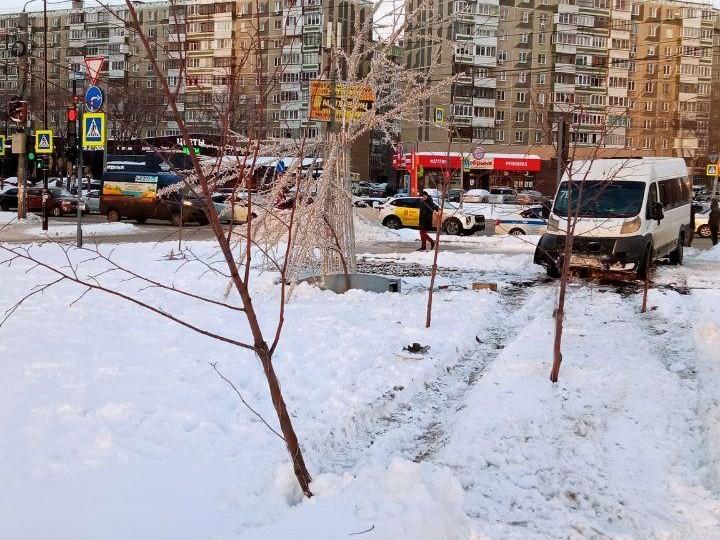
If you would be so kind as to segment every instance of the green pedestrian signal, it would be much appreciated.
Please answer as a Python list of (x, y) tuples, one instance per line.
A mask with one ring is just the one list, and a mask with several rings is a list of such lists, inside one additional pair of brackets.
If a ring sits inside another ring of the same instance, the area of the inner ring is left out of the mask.
[[(187, 156), (190, 155), (190, 151), (189, 147), (185, 146), (183, 146), (183, 154)], [(194, 147), (193, 150), (195, 155), (200, 155), (200, 148), (198, 147)]]
[(36, 168), (39, 169), (43, 169), (43, 164), (42, 160), (38, 160), (36, 163)]
[(31, 151), (32, 152), (28, 152), (27, 157), (29, 161), (34, 161), (36, 156), (35, 157), (35, 153)]

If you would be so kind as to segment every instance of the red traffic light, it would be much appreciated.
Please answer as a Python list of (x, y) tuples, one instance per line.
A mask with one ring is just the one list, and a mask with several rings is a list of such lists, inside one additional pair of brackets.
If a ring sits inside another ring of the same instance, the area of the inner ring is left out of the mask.
[(69, 107), (67, 110), (67, 121), (70, 122), (74, 122), (77, 120), (78, 116), (78, 112), (76, 108), (74, 107)]

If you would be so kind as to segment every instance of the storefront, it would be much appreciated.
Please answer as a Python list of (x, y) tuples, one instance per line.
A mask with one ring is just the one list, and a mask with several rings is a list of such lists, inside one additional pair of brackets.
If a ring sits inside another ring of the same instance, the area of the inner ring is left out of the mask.
[(541, 170), (542, 160), (538, 155), (514, 154), (487, 154), (479, 160), (456, 152), (421, 152), (394, 156), (393, 167), (402, 174), (401, 186), (409, 188), (412, 193), (415, 185), (418, 191), (427, 188), (434, 188), (442, 184), (444, 178), (449, 178), (449, 188), (477, 189), (478, 188), (487, 189), (491, 186), (505, 186), (520, 189), (533, 189), (535, 176)]
[(487, 154), (481, 159), (465, 158), (464, 163), (464, 189), (487, 189), (492, 186), (503, 186), (518, 189), (534, 189), (535, 175), (541, 170), (542, 160), (539, 156), (534, 155), (510, 154)]

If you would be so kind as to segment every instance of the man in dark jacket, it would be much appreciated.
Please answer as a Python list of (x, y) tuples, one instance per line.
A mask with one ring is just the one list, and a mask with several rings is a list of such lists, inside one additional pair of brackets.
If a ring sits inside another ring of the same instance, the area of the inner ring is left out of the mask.
[(714, 198), (711, 203), (710, 211), (709, 213), (708, 224), (710, 228), (712, 244), (717, 246), (718, 242), (718, 231), (720, 227), (720, 209), (718, 205), (718, 201)]
[(421, 195), (421, 200), (419, 214), (419, 222), (421, 246), (418, 251), (422, 251), (426, 250), (426, 242), (430, 241), (430, 249), (434, 250), (435, 243), (428, 234), (428, 231), (433, 229), (433, 212), (439, 209), (427, 192), (423, 191)]

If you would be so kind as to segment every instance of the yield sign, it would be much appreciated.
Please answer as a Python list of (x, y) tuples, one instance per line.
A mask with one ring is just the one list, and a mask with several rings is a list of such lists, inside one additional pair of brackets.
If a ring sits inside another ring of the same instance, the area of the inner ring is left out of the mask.
[(90, 81), (92, 85), (95, 85), (101, 72), (105, 62), (105, 57), (98, 56), (96, 57), (85, 57), (86, 74)]

